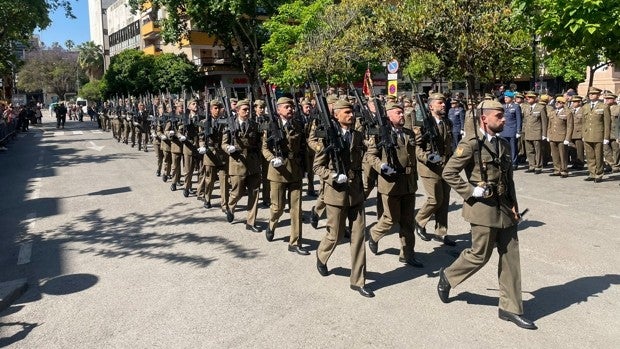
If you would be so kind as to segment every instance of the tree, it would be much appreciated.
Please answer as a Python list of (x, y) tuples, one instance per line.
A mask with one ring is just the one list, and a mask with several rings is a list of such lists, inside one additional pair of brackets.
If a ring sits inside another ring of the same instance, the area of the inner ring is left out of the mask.
[(198, 88), (197, 84), (199, 75), (197, 66), (191, 63), (185, 54), (177, 55), (170, 53), (165, 53), (154, 57), (152, 72), (150, 79), (153, 92), (158, 91), (182, 92), (184, 90), (188, 90), (192, 88)]
[(72, 51), (72, 50), (75, 46), (75, 45), (74, 41), (69, 39), (65, 41), (65, 46), (67, 50)]
[(77, 61), (77, 57), (76, 53), (67, 51), (60, 49), (50, 49), (31, 52), (19, 72), (20, 80), (19, 78), (18, 87), (23, 90), (32, 92), (42, 90), (48, 92), (54, 93), (63, 98), (67, 92), (76, 91), (76, 87), (78, 79), (82, 79)]
[(132, 95), (136, 96), (151, 90), (151, 81), (150, 77), (152, 73), (153, 60), (153, 56), (144, 54), (141, 50), (125, 50), (112, 58), (109, 69), (105, 73), (103, 78), (106, 87), (105, 96), (116, 95)]
[(101, 101), (103, 97), (103, 91), (104, 85), (103, 87), (102, 81), (96, 80), (92, 80), (82, 86), (79, 91), (79, 96), (86, 99), (90, 101)]
[(88, 41), (78, 46), (78, 62), (80, 66), (88, 76), (90, 81), (92, 81), (96, 79), (100, 79), (103, 73), (103, 51), (100, 45), (96, 45), (93, 41)]

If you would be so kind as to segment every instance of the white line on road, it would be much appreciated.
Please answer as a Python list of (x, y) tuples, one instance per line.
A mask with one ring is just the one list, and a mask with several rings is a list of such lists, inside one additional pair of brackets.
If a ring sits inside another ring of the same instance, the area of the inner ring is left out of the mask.
[(72, 131), (74, 135), (83, 135), (83, 131)]
[(610, 217), (620, 219), (620, 216), (614, 215), (610, 215)]
[(97, 146), (93, 141), (89, 141), (90, 145), (91, 146), (87, 146), (86, 148), (95, 150), (100, 152), (105, 146)]
[(32, 243), (28, 241), (28, 243), (21, 244), (21, 245), (18, 257), (17, 265), (21, 265), (25, 264), (30, 263), (32, 247)]
[(95, 134), (99, 134), (104, 133), (102, 131), (98, 130), (92, 130), (91, 132)]
[(560, 203), (543, 199), (536, 198), (521, 194), (520, 193), (519, 197), (525, 198), (536, 201), (544, 202), (546, 203), (564, 207), (569, 207), (570, 205)]
[(54, 134), (54, 136), (62, 136), (66, 133), (63, 131), (55, 131)]

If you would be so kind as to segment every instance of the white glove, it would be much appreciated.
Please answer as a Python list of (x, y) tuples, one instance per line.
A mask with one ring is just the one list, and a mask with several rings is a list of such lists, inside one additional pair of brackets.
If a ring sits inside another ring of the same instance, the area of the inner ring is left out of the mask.
[(548, 139), (547, 138), (546, 136), (542, 136), (542, 140), (544, 141)]
[(564, 140), (563, 143), (563, 144), (568, 146), (569, 145), (569, 141), (568, 140)]
[(521, 134), (520, 133), (516, 133), (516, 137), (517, 139), (521, 137)]
[(340, 184), (345, 183), (348, 179), (348, 177), (344, 174), (334, 174), (333, 177), (336, 183)]
[(460, 134), (464, 137), (466, 133), (464, 132), (466, 131), (462, 130), (461, 129)]
[(271, 163), (274, 168), (277, 168), (283, 165), (283, 162), (281, 158), (277, 157), (271, 160)]
[(428, 162), (435, 164), (441, 161), (441, 156), (435, 153), (431, 153), (428, 157)]
[(604, 145), (608, 145), (609, 144), (609, 140), (608, 139), (604, 139), (603, 142)]
[(177, 138), (182, 142), (183, 142), (187, 139), (186, 136), (182, 135)]
[(169, 136), (174, 136), (175, 135), (175, 131), (171, 130), (169, 131), (168, 132)]
[[(236, 147), (232, 145), (228, 145), (226, 149), (226, 152), (229, 154), (231, 154), (237, 151)], [(276, 167), (275, 165), (274, 167)]]
[(479, 186), (475, 186), (473, 191), (472, 196), (475, 197), (480, 198), (478, 197), (483, 197), (485, 192), (485, 188)]
[(162, 140), (166, 140), (167, 138), (167, 136), (163, 134), (160, 136), (161, 141)]
[(155, 132), (151, 132), (151, 135), (154, 139), (156, 136)]
[(393, 168), (386, 163), (382, 163), (381, 166), (381, 172), (387, 175), (395, 174), (396, 172)]
[(198, 152), (201, 154), (205, 154), (206, 152), (206, 148), (204, 147), (200, 147), (199, 149), (198, 147)]

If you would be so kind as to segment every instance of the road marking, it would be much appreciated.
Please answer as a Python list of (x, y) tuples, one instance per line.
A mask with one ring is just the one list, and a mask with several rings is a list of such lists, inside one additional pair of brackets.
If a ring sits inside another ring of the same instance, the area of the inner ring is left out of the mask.
[(91, 146), (87, 146), (88, 149), (92, 149), (100, 152), (105, 146), (97, 146), (93, 141), (89, 141), (90, 145)]
[(95, 134), (99, 134), (104, 133), (102, 131), (98, 130), (92, 130), (91, 132)]
[(620, 216), (614, 215), (610, 215), (610, 217), (620, 219)]
[(72, 131), (74, 135), (83, 135), (83, 131)]
[(528, 196), (526, 195), (520, 194), (519, 197), (525, 198), (536, 201), (544, 202), (546, 203), (564, 207), (570, 207), (570, 205), (560, 203), (552, 201), (546, 200)]
[(62, 136), (66, 133), (63, 131), (55, 131), (54, 134), (54, 136)]
[(32, 244), (33, 243), (30, 242), (22, 244), (21, 245), (18, 257), (17, 265), (21, 265), (25, 264), (30, 263), (32, 248)]

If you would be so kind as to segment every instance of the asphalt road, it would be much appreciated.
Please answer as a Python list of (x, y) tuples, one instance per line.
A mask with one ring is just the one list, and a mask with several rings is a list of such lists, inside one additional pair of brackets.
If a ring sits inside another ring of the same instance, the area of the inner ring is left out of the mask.
[[(263, 235), (244, 230), (244, 213), (238, 211), (234, 224), (229, 224), (218, 207), (206, 211), (195, 197), (184, 198), (181, 191), (173, 192), (154, 173), (154, 152), (144, 153), (113, 140), (110, 133), (99, 132), (90, 122), (68, 122), (65, 130), (57, 130), (48, 115), (44, 124), (19, 137), (0, 158), (0, 282), (26, 277), (30, 288), (0, 315), (0, 345), (21, 348), (191, 348), (249, 347), (253, 348), (448, 347), (529, 347), (598, 348), (615, 347), (620, 339), (620, 273), (619, 240), (620, 212), (620, 175), (615, 174), (599, 185), (583, 181), (584, 171), (565, 179), (517, 172), (515, 176), (521, 208), (531, 210), (519, 229), (525, 314), (536, 322), (540, 330), (529, 332), (497, 318), (497, 255), (477, 274), (452, 291), (453, 302), (443, 305), (436, 295), (437, 271), (469, 245), (468, 224), (461, 218), (461, 199), (453, 193), (449, 233), (458, 240), (456, 249), (418, 240), (416, 249), (426, 268), (414, 269), (398, 262), (398, 237), (393, 233), (379, 242), (379, 255), (367, 254), (368, 285), (377, 295), (367, 300), (349, 289), (350, 256), (347, 242), (339, 245), (329, 262), (330, 275), (322, 278), (315, 269), (315, 256), (300, 256), (286, 251), (288, 214), (284, 215), (273, 242), (267, 242)], [(303, 225), (305, 244), (314, 251), (324, 232), (325, 219), (315, 231), (308, 222)], [(376, 222), (374, 200), (367, 201), (367, 225)], [(258, 221), (264, 228), (269, 214), (267, 209), (259, 209)], [(304, 197), (303, 207), (307, 215), (314, 200)], [(418, 208), (424, 200), (422, 188), (417, 199)]]

